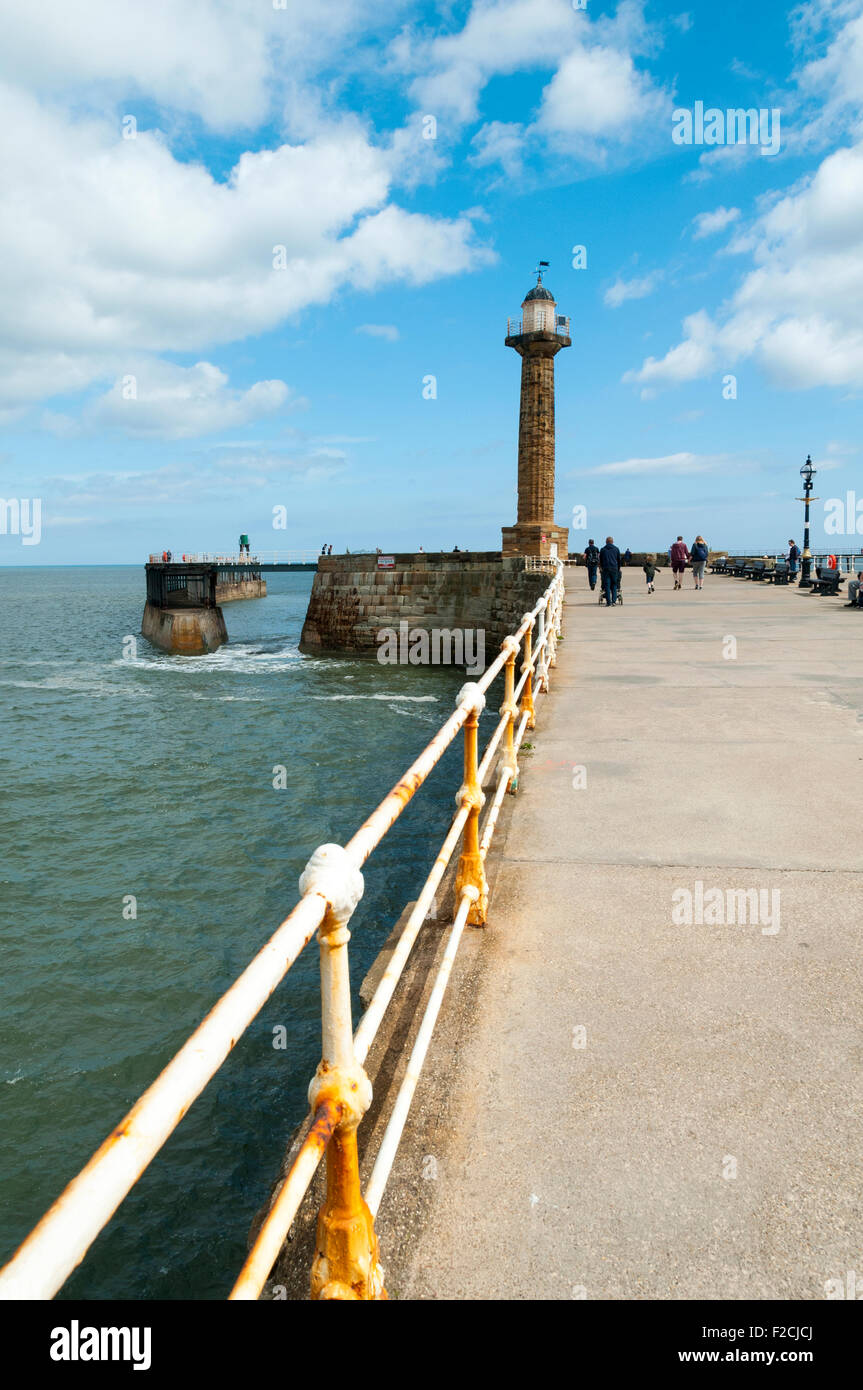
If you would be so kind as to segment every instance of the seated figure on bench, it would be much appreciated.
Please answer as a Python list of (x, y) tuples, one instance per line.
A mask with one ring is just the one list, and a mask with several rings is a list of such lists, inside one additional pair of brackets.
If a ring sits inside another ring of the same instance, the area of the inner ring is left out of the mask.
[(849, 582), (847, 590), (849, 601), (846, 606), (863, 607), (863, 570), (857, 573), (856, 578)]

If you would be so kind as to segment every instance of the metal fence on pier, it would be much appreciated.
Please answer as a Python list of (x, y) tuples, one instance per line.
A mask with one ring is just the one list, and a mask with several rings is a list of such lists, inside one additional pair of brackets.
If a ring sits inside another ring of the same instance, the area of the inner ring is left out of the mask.
[[(172, 553), (172, 563), (214, 564), (229, 566), (236, 566), (268, 564), (307, 564), (315, 562), (321, 557), (321, 552), (308, 550), (284, 551), (275, 550), (258, 552), (254, 555), (209, 553)], [(166, 563), (163, 553), (148, 555), (149, 563), (154, 564)]]
[[(259, 1297), (320, 1161), (327, 1154), (327, 1195), (318, 1217), (316, 1253), (310, 1275), (312, 1298), (346, 1300), (387, 1297), (374, 1222), (391, 1171), (464, 928), (486, 924), (489, 892), (484, 867), (505, 795), (518, 787), (518, 754), (526, 730), (535, 727), (535, 697), (547, 691), (562, 631), (563, 565), (557, 561), (547, 588), (478, 682), (463, 685), (451, 715), (346, 845), (323, 844), (311, 857), (299, 881), (300, 900), (171, 1061), (58, 1198), (0, 1273), (0, 1298), (46, 1300), (56, 1294), (316, 932), (319, 940), (322, 1011), (322, 1058), (308, 1091), (312, 1123), (229, 1296), (236, 1301)], [(462, 730), (464, 768), (454, 818), (367, 1009), (353, 1034), (348, 960), (349, 922), (363, 892), (362, 867)], [(452, 920), (447, 943), (364, 1195), (360, 1183), (356, 1132), (372, 1100), (364, 1064), (445, 871), (458, 850)], [(490, 686), (502, 672), (505, 685), (500, 717), (482, 755), (478, 752), (478, 722)], [(491, 780), (495, 788), (488, 806), (482, 785)]]

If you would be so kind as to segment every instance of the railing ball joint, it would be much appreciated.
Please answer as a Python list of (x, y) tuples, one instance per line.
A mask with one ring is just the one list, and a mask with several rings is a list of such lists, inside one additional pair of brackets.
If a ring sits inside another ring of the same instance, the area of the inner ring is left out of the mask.
[(330, 844), (318, 848), (300, 878), (300, 892), (317, 892), (327, 901), (327, 912), (319, 928), (322, 1014), (322, 1059), (309, 1089), (309, 1101), (315, 1113), (328, 1106), (339, 1116), (327, 1149), (326, 1197), (318, 1217), (315, 1255), (311, 1275), (312, 1299), (378, 1299), (386, 1297), (373, 1218), (361, 1194), (356, 1130), (372, 1099), (371, 1082), (354, 1057), (347, 944), (351, 936), (347, 924), (363, 893), (363, 878), (353, 859), (341, 846)]
[(479, 715), (485, 705), (485, 697), (478, 685), (469, 682), (460, 690), (456, 700), (457, 707), (469, 702), (469, 711), (464, 726), (464, 779), (456, 798), (456, 804), (470, 808), (463, 832), (462, 849), (457, 870), (455, 888), (456, 906), (460, 901), (465, 889), (469, 887), (476, 890), (476, 899), (471, 902), (467, 918), (468, 925), (481, 926), (487, 921), (488, 887), (484, 870), (484, 860), (480, 849), (479, 816), (485, 800), (478, 778), (478, 727)]

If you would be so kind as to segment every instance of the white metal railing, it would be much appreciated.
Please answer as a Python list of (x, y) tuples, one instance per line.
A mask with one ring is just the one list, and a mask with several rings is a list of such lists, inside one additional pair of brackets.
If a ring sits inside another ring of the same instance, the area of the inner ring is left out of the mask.
[(544, 316), (529, 329), (524, 328), (523, 318), (507, 317), (507, 337), (521, 336), (524, 332), (535, 331), (543, 331), (552, 332), (560, 336), (570, 337), (570, 317), (562, 315), (553, 315), (553, 324), (547, 325)]
[(529, 556), (524, 558), (525, 568), (530, 571), (539, 570), (543, 571), (554, 570), (561, 562), (557, 556)]
[[(814, 573), (816, 566), (826, 565), (829, 555), (836, 555), (838, 571), (845, 573), (855, 573), (863, 570), (863, 552), (843, 552), (823, 550), (811, 550), (811, 566)], [(788, 552), (747, 552), (740, 549), (714, 553), (714, 558), (741, 558), (750, 561), (763, 559), (774, 562), (788, 561)], [(798, 560), (798, 567), (802, 566), (802, 547), (801, 556)]]
[[(171, 563), (212, 563), (235, 566), (266, 563), (313, 563), (322, 557), (322, 552), (309, 550), (293, 551), (273, 551), (256, 552), (254, 556), (246, 555), (194, 552), (172, 553)], [(148, 555), (149, 563), (162, 563), (164, 552)]]
[[(293, 1165), (263, 1223), (230, 1297), (246, 1301), (258, 1298), (323, 1155), (327, 1154), (327, 1198), (320, 1213), (311, 1283), (315, 1298), (385, 1298), (373, 1219), (386, 1186), (464, 927), (486, 923), (488, 896), (485, 863), (505, 794), (518, 788), (518, 752), (526, 729), (535, 726), (535, 695), (547, 691), (561, 633), (564, 591), (562, 562), (556, 562), (550, 584), (478, 682), (461, 687), (452, 714), (346, 846), (323, 845), (314, 853), (300, 879), (300, 901), (145, 1093), (51, 1207), (0, 1273), (0, 1299), (48, 1299), (61, 1287), (315, 933), (319, 937), (322, 1011), (322, 1059), (309, 1090), (311, 1123)], [(463, 779), (452, 824), (356, 1033), (352, 1034), (347, 925), (364, 889), (361, 868), (462, 729), (464, 733)], [(434, 896), (460, 841), (461, 850), (454, 886), (454, 916), (448, 940), (363, 1199), (360, 1186), (355, 1132), (371, 1102), (371, 1086), (362, 1068)], [(505, 684), (499, 719), (481, 760), (478, 755), (478, 722), (489, 687), (502, 671)], [(482, 827), (483, 785), (492, 776), (496, 788)], [(515, 663), (522, 651), (521, 676), (516, 685)]]

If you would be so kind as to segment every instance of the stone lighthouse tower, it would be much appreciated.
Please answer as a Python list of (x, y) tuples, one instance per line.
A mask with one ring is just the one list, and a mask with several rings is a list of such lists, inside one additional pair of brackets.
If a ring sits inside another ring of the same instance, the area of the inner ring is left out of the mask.
[(568, 529), (557, 525), (554, 520), (555, 480), (555, 408), (554, 357), (561, 348), (570, 346), (569, 318), (558, 315), (554, 297), (542, 282), (541, 267), (536, 284), (528, 293), (523, 303), (521, 320), (508, 320), (506, 345), (516, 350), (522, 359), (518, 454), (518, 509), (516, 526), (502, 528), (503, 555), (558, 556), (565, 559), (568, 553)]

